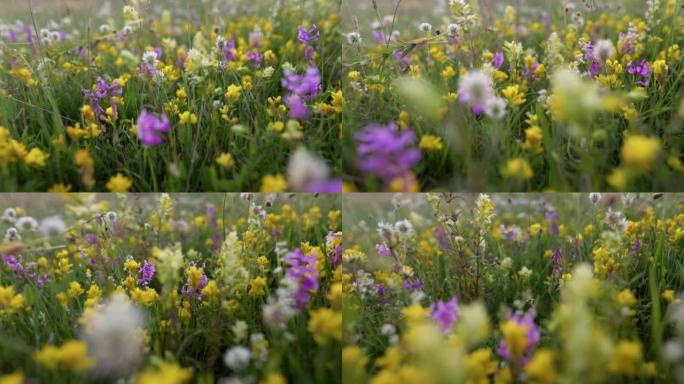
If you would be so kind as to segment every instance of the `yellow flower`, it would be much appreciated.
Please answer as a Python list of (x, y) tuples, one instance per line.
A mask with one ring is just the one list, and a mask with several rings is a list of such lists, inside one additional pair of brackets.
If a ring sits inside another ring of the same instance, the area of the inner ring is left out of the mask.
[(24, 159), (24, 162), (28, 165), (38, 167), (44, 167), (47, 159), (49, 158), (49, 155), (42, 151), (38, 148), (32, 148), (28, 153)]
[(70, 184), (66, 185), (62, 183), (57, 183), (48, 189), (48, 192), (53, 193), (68, 193), (71, 189), (72, 188)]
[(287, 182), (283, 176), (279, 174), (274, 175), (266, 175), (262, 177), (262, 184), (260, 190), (261, 193), (270, 192), (285, 192), (288, 186)]
[(502, 91), (502, 95), (508, 100), (510, 104), (514, 106), (518, 106), (524, 103), (525, 99), (524, 95), (520, 92), (519, 85), (510, 85)]
[(547, 349), (539, 349), (534, 355), (525, 368), (525, 372), (536, 382), (545, 383), (555, 383), (557, 375), (554, 366), (554, 352)]
[(202, 289), (201, 293), (204, 299), (211, 300), (219, 295), (220, 293), (218, 286), (215, 280), (209, 280), (205, 287)]
[(135, 381), (136, 384), (155, 384), (159, 383), (172, 384), (181, 384), (189, 381), (192, 377), (192, 370), (188, 368), (183, 368), (176, 363), (163, 362), (159, 364), (159, 369), (149, 368), (146, 369), (137, 375)]
[(131, 298), (136, 302), (146, 307), (149, 307), (155, 303), (159, 297), (158, 294), (154, 288), (146, 287), (144, 290), (137, 287), (131, 292)]
[(13, 373), (0, 376), (0, 384), (20, 384), (24, 383), (24, 374), (21, 372), (17, 372)]
[(615, 168), (607, 178), (607, 181), (610, 186), (618, 190), (625, 190), (628, 180), (628, 176), (624, 169), (620, 168)]
[(242, 86), (239, 86), (232, 84), (230, 85), (229, 85), (225, 94), (225, 96), (226, 100), (230, 103), (234, 103), (238, 101), (240, 99), (243, 88)]
[(441, 73), (442, 78), (446, 81), (450, 80), (452, 78), (457, 74), (453, 67), (451, 66), (447, 66)]
[(342, 350), (342, 364), (344, 375), (343, 383), (346, 384), (365, 382), (364, 377), (365, 379), (366, 366), (368, 362), (368, 357), (365, 356), (363, 351), (360, 347), (353, 345), (345, 346)]
[(479, 348), (466, 356), (465, 361), (466, 368), (467, 368), (469, 383), (488, 383), (487, 377), (495, 371), (496, 367), (496, 363), (491, 360), (491, 349), (487, 348)]
[(432, 135), (422, 135), (419, 146), (421, 150), (428, 151), (438, 151), (442, 149), (443, 145), (441, 137), (436, 136)]
[(199, 268), (194, 265), (192, 265), (186, 269), (186, 273), (188, 278), (188, 282), (190, 286), (194, 289), (198, 288), (202, 280), (205, 276), (203, 268)]
[(536, 125), (530, 127), (525, 130), (525, 141), (523, 145), (523, 148), (528, 151), (538, 154), (543, 152), (542, 142), (543, 144), (543, 136), (542, 131), (540, 127)]
[(655, 73), (656, 78), (660, 79), (664, 78), (668, 71), (668, 67), (665, 60), (661, 59), (654, 61), (653, 66), (652, 64), (654, 75)]
[(16, 313), (24, 307), (25, 300), (23, 294), (15, 293), (14, 286), (0, 286), (0, 315), (7, 314), (12, 314)]
[(106, 185), (107, 189), (112, 192), (126, 192), (130, 189), (132, 185), (132, 181), (120, 173), (117, 173), (116, 175), (110, 178)]
[(529, 230), (531, 235), (534, 236), (542, 234), (543, 230), (542, 225), (538, 223), (534, 223), (530, 225)]
[(318, 344), (323, 345), (328, 344), (330, 340), (335, 340), (340, 341), (342, 337), (342, 313), (326, 308), (321, 308), (310, 312), (310, 317), (308, 325), (308, 329), (313, 335), (314, 339)]
[(70, 298), (76, 298), (83, 294), (85, 292), (83, 288), (81, 287), (80, 283), (76, 281), (72, 281), (71, 283), (70, 281), (69, 287), (67, 290), (67, 296)]
[(188, 111), (184, 111), (186, 112), (181, 113), (178, 115), (179, 119), (181, 125), (192, 124), (196, 124), (198, 120), (197, 116), (195, 114)]
[(626, 138), (623, 144), (621, 152), (621, 158), (624, 165), (630, 166), (644, 172), (650, 171), (653, 163), (660, 151), (661, 145), (658, 138), (651, 138), (641, 135), (631, 135)]
[(46, 345), (39, 351), (34, 353), (34, 358), (37, 363), (49, 369), (54, 369), (59, 366), (61, 366), (73, 372), (85, 372), (94, 366), (95, 362), (88, 355), (87, 345), (83, 341), (73, 340), (69, 340), (60, 347), (56, 347), (52, 345)]
[(509, 320), (503, 323), (502, 323), (500, 327), (507, 349), (516, 360), (521, 357), (525, 350), (527, 343), (527, 338), (528, 326), (519, 324), (513, 320)]
[(666, 289), (668, 290), (663, 291), (662, 296), (663, 299), (670, 302), (674, 300), (674, 291), (670, 289)]
[(504, 169), (503, 174), (506, 177), (514, 178), (522, 181), (531, 179), (533, 177), (534, 173), (528, 161), (522, 158), (515, 158), (508, 161)]
[(250, 281), (250, 286), (249, 295), (253, 297), (263, 296), (265, 294), (265, 290), (267, 283), (266, 278), (265, 278), (261, 276), (256, 277)]
[(637, 302), (637, 300), (634, 295), (631, 291), (630, 289), (624, 289), (624, 290), (618, 293), (616, 297), (617, 302), (621, 305), (629, 307), (634, 306)]
[(263, 380), (262, 384), (287, 384), (286, 380), (281, 374), (272, 372), (273, 373), (269, 373), (267, 377)]
[(642, 359), (642, 346), (640, 342), (635, 341), (621, 340), (613, 352), (613, 355), (608, 367), (609, 372), (618, 374), (622, 374), (632, 376), (637, 373), (637, 363)]
[(216, 163), (225, 168), (229, 168), (233, 166), (235, 162), (232, 155), (229, 153), (221, 153), (216, 159)]

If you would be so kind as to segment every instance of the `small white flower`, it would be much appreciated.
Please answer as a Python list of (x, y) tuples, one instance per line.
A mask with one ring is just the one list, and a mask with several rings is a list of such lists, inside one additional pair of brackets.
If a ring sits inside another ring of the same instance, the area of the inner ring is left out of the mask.
[(458, 91), (461, 101), (470, 105), (470, 106), (483, 105), (492, 97), (494, 92), (491, 77), (487, 74), (481, 71), (469, 71), (460, 81)]
[(118, 217), (117, 213), (113, 211), (110, 211), (105, 214), (106, 219), (110, 221), (116, 221)]
[(503, 98), (499, 97), (492, 97), (486, 101), (485, 106), (485, 114), (490, 118), (494, 120), (500, 120), (506, 116), (506, 102)]
[(111, 27), (107, 24), (103, 24), (99, 27), (99, 31), (104, 34), (110, 33), (111, 31)]
[(20, 241), (21, 237), (18, 232), (16, 228), (12, 227), (11, 227), (7, 229), (5, 236), (5, 241), (11, 242), (16, 241)]
[(605, 40), (599, 40), (594, 47), (593, 54), (598, 59), (603, 62), (614, 57), (616, 53), (616, 50), (612, 42), (612, 41), (604, 39)]
[(5, 221), (12, 223), (16, 220), (17, 214), (15, 209), (10, 207), (11, 208), (6, 208), (2, 216), (2, 220)]
[(38, 225), (37, 221), (33, 218), (29, 216), (23, 216), (16, 220), (16, 226), (19, 230), (26, 231), (34, 231), (37, 229)]
[(461, 28), (458, 24), (454, 23), (447, 25), (447, 31), (448, 35), (453, 36), (457, 35)]
[(363, 41), (363, 40), (361, 36), (358, 32), (351, 32), (346, 34), (346, 38), (349, 44), (358, 46), (362, 45)]
[(294, 191), (305, 191), (308, 185), (313, 182), (326, 180), (329, 174), (329, 168), (322, 159), (313, 155), (303, 147), (299, 147), (291, 156), (288, 163), (287, 178), (288, 184)]
[(432, 31), (432, 26), (430, 23), (424, 22), (419, 25), (419, 30), (425, 33), (428, 33)]
[(251, 357), (251, 351), (245, 347), (241, 346), (237, 346), (230, 349), (225, 353), (224, 357), (224, 361), (227, 366), (233, 370), (239, 371), (245, 368), (249, 365), (249, 361)]
[(601, 193), (600, 193), (593, 192), (589, 194), (589, 198), (591, 202), (595, 205), (597, 205), (600, 201), (602, 197)]
[(58, 236), (67, 231), (67, 226), (63, 220), (58, 216), (51, 216), (43, 219), (40, 224), (38, 231), (43, 237), (48, 237)]

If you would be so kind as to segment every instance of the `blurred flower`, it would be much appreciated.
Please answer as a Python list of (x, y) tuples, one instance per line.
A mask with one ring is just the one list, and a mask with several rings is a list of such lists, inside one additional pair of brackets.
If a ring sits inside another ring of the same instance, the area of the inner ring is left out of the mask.
[(356, 133), (354, 137), (358, 144), (357, 153), (360, 158), (359, 168), (364, 172), (376, 174), (388, 183), (397, 177), (404, 176), (411, 171), (412, 167), (420, 161), (421, 153), (419, 149), (414, 147), (415, 134), (409, 130), (400, 131), (395, 123), (391, 123), (385, 126), (376, 124), (369, 125), (362, 131)]
[(87, 317), (84, 329), (85, 338), (95, 361), (95, 370), (97, 374), (106, 377), (122, 377), (134, 372), (142, 362), (143, 354), (143, 347), (140, 332), (144, 325), (144, 318), (142, 312), (130, 302), (128, 298), (121, 294), (114, 293), (105, 305)]

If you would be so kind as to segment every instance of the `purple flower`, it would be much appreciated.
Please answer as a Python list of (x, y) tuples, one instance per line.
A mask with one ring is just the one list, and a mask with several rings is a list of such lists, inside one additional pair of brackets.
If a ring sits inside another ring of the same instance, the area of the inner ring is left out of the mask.
[(584, 59), (587, 60), (591, 60), (593, 59), (593, 55), (594, 47), (592, 42), (590, 41), (586, 43), (584, 47)]
[(421, 150), (415, 147), (415, 134), (409, 129), (400, 131), (395, 123), (391, 123), (385, 126), (377, 124), (371, 124), (362, 131), (356, 133), (354, 137), (358, 144), (357, 153), (360, 158), (359, 168), (364, 172), (376, 174), (388, 183), (398, 177), (407, 175), (411, 170), (421, 159)]
[(593, 60), (590, 66), (590, 74), (592, 78), (596, 77), (597, 76), (599, 72), (600, 66), (599, 62), (595, 60)]
[(551, 257), (552, 269), (552, 277), (554, 280), (559, 278), (562, 271), (563, 263), (563, 257), (560, 251), (561, 250), (556, 249), (553, 253)]
[(296, 308), (301, 310), (307, 308), (309, 301), (310, 292), (318, 290), (318, 276), (316, 267), (317, 261), (315, 253), (309, 256), (307, 256), (298, 248), (285, 256), (285, 261), (289, 266), (286, 273), (286, 277), (294, 281), (296, 286), (293, 296)]
[(285, 75), (282, 81), (282, 86), (291, 93), (286, 98), (286, 102), (289, 110), (288, 114), (291, 119), (301, 120), (305, 120), (309, 118), (309, 110), (306, 101), (312, 100), (318, 93), (321, 88), (321, 79), (320, 74), (317, 68), (312, 66), (308, 68), (305, 74), (301, 75), (289, 69), (285, 71)]
[(651, 72), (651, 68), (645, 59), (640, 61), (640, 62), (636, 64), (631, 61), (628, 64), (627, 68), (627, 72), (632, 75), (639, 76), (643, 78), (643, 80), (638, 80), (637, 85), (645, 87), (649, 86), (649, 81), (647, 80), (650, 76)]
[(439, 301), (430, 306), (430, 314), (433, 320), (437, 322), (443, 332), (448, 332), (452, 328), (453, 324), (458, 318), (459, 314), (457, 299), (455, 296), (447, 302)]
[(500, 51), (496, 53), (491, 62), (493, 67), (497, 69), (500, 69), (502, 66), (504, 62), (504, 53)]
[[(508, 320), (512, 320), (516, 322), (518, 326), (526, 328), (527, 331), (526, 336), (526, 344), (523, 356), (521, 357), (521, 361), (516, 362), (524, 365), (528, 362), (529, 357), (540, 340), (540, 333), (534, 322), (534, 318), (536, 317), (536, 311), (532, 309), (525, 313), (518, 311), (508, 314)], [(506, 345), (505, 340), (501, 339), (499, 343), (497, 353), (502, 357), (510, 362), (513, 362), (514, 357)]]
[(376, 248), (377, 253), (382, 256), (389, 257), (391, 253), (389, 247), (388, 247), (384, 244), (376, 244), (375, 248)]
[(138, 137), (144, 146), (151, 146), (159, 144), (163, 141), (163, 137), (159, 134), (162, 132), (167, 132), (170, 126), (168, 118), (165, 113), (158, 117), (144, 109), (143, 109), (136, 123)]
[(318, 193), (342, 193), (342, 181), (339, 179), (330, 179), (328, 180), (322, 180), (314, 181), (308, 184), (305, 188), (305, 192)]
[(83, 89), (84, 94), (88, 100), (88, 102), (96, 117), (96, 118), (101, 119), (104, 113), (104, 109), (100, 104), (101, 100), (109, 99), (110, 106), (114, 109), (114, 117), (116, 117), (116, 105), (113, 98), (114, 96), (118, 96), (122, 94), (122, 90), (118, 79), (114, 80), (111, 84), (108, 83), (100, 77), (98, 77), (96, 86), (89, 90), (87, 89)]
[(299, 120), (307, 120), (310, 115), (308, 107), (301, 97), (295, 94), (290, 94), (286, 99), (286, 103), (288, 107), (288, 117), (292, 119)]
[(304, 44), (308, 44), (312, 42), (317, 42), (320, 36), (320, 31), (315, 23), (309, 30), (302, 26), (298, 26), (298, 41)]
[(252, 63), (252, 64), (255, 68), (259, 68), (264, 58), (263, 54), (261, 54), (258, 50), (255, 50), (248, 52), (246, 56), (247, 60)]
[(416, 278), (406, 277), (403, 284), (405, 289), (409, 290), (410, 291), (416, 291), (421, 289), (423, 284), (421, 280)]
[(285, 71), (285, 76), (282, 81), (282, 86), (292, 93), (306, 100), (312, 100), (318, 93), (321, 89), (321, 77), (318, 68), (311, 66), (307, 68), (305, 75), (300, 75), (289, 69)]
[(236, 53), (236, 46), (235, 41), (236, 40), (232, 39), (224, 43), (223, 50), (225, 60), (229, 62), (233, 60)]
[(137, 282), (140, 285), (147, 286), (153, 277), (155, 273), (155, 265), (152, 263), (146, 260), (143, 264), (138, 271), (140, 277)]

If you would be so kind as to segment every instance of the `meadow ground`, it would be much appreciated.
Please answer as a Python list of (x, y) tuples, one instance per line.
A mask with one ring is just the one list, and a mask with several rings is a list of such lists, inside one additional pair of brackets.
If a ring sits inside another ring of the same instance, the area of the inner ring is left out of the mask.
[(338, 4), (331, 0), (275, 0), (252, 2), (241, 0), (190, 1), (172, 0), (123, 2), (102, 0), (82, 1), (4, 0), (0, 26), (0, 188), (4, 191), (265, 191), (340, 191), (341, 158), (339, 117), (344, 102), (337, 74), (341, 53)]
[(344, 94), (347, 105), (344, 113), (343, 158), (345, 189), (349, 191), (416, 191), (420, 190), (485, 191), (591, 191), (598, 190), (653, 191), (680, 191), (683, 184), (684, 122), (683, 73), (681, 48), (684, 38), (681, 0), (626, 1), (474, 1), (350, 0), (342, 6)]
[(684, 194), (655, 195), (647, 194), (443, 194), (362, 194), (345, 196), (342, 206), (345, 248), (343, 254), (343, 383), (389, 383), (400, 382), (469, 383), (684, 382), (684, 250)]
[(267, 194), (67, 194), (5, 194), (1, 196), (0, 289), (0, 383), (95, 382), (178, 383), (194, 382), (277, 383), (333, 383), (341, 381), (341, 217), (339, 196)]

